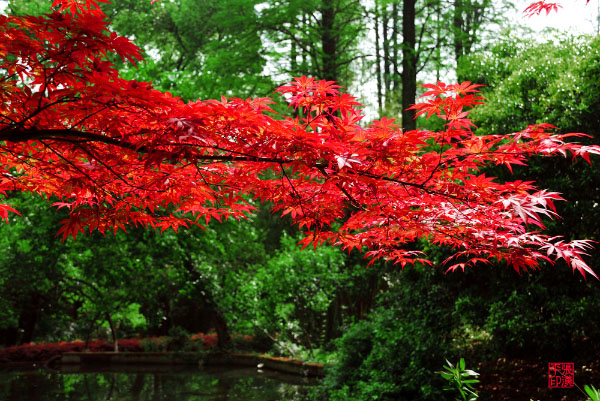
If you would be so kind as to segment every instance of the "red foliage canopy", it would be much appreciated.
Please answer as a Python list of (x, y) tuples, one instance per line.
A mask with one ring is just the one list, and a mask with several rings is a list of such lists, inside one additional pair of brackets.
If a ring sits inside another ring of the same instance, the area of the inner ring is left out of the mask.
[[(363, 117), (355, 98), (340, 91), (336, 83), (301, 77), (276, 90), (299, 114), (295, 119), (279, 115), (269, 108), (270, 98), (228, 99), (186, 102), (152, 88), (150, 83), (123, 80), (108, 59), (114, 55), (134, 63), (141, 59), (140, 51), (131, 41), (107, 29), (108, 24), (93, 0), (54, 1), (62, 11), (39, 17), (0, 16), (0, 68), (5, 74), (0, 80), (0, 191), (27, 191), (58, 199), (54, 206), (69, 208), (70, 216), (59, 230), (65, 238), (88, 230), (116, 230), (130, 224), (172, 229), (230, 217), (241, 218), (255, 210), (248, 196), (274, 202), (274, 210), (291, 216), (307, 234), (301, 244), (329, 242), (349, 250), (366, 248), (372, 260), (383, 258), (402, 264), (428, 261), (419, 253), (401, 248), (419, 238), (455, 248), (457, 261), (448, 270), (491, 260), (506, 261), (518, 271), (537, 267), (540, 260), (564, 259), (574, 270), (595, 275), (581, 258), (590, 241), (565, 242), (531, 230), (532, 226), (543, 230), (542, 216), (556, 217), (553, 201), (561, 199), (557, 193), (536, 189), (531, 182), (518, 181), (501, 183), (479, 172), (485, 165), (521, 165), (533, 154), (582, 157), (589, 162), (589, 154), (600, 154), (599, 146), (584, 146), (564, 141), (584, 134), (555, 134), (550, 124), (532, 125), (517, 134), (474, 136), (468, 110), (482, 101), (475, 84), (426, 85), (425, 101), (411, 107), (420, 113), (446, 120), (444, 131), (403, 131), (391, 119), (383, 118), (365, 127), (358, 124)], [(1, 203), (0, 213), (6, 219), (11, 207)]]

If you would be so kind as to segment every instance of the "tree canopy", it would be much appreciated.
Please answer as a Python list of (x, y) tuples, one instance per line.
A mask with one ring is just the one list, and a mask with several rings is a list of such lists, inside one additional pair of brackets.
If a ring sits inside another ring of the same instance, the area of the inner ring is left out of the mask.
[[(185, 102), (171, 94), (154, 89), (150, 83), (122, 79), (111, 61), (116, 57), (133, 64), (141, 61), (141, 51), (128, 39), (110, 31), (107, 19), (94, 0), (55, 0), (55, 12), (42, 16), (0, 16), (0, 69), (5, 73), (0, 82), (0, 163), (2, 167), (0, 190), (34, 192), (54, 201), (53, 206), (70, 210), (59, 231), (65, 239), (87, 230), (117, 230), (133, 224), (164, 229), (206, 224), (212, 219), (243, 218), (256, 209), (250, 198), (273, 201), (273, 210), (292, 217), (304, 232), (303, 246), (328, 242), (348, 250), (365, 249), (372, 260), (383, 258), (402, 265), (429, 261), (419, 252), (411, 250), (411, 243), (420, 238), (455, 249), (449, 271), (490, 260), (505, 261), (518, 271), (536, 268), (541, 260), (565, 260), (574, 270), (595, 275), (582, 258), (591, 241), (579, 240), (567, 241), (539, 233), (544, 227), (542, 217), (557, 217), (553, 202), (562, 199), (558, 193), (536, 188), (530, 181), (499, 182), (479, 171), (489, 165), (520, 166), (532, 155), (581, 157), (590, 162), (590, 154), (600, 154), (600, 146), (566, 142), (585, 135), (578, 133), (556, 134), (552, 125), (546, 123), (530, 125), (518, 133), (475, 136), (469, 110), (484, 100), (471, 82), (449, 85), (441, 83), (426, 85), (425, 100), (412, 106), (418, 115), (435, 116), (445, 121), (442, 131), (402, 130), (391, 119), (383, 118), (363, 127), (360, 104), (333, 82), (300, 77), (277, 89), (284, 101), (297, 112), (294, 118), (275, 113), (269, 106), (275, 102), (269, 98), (227, 99)], [(5, 219), (15, 209), (2, 202), (0, 212)]]

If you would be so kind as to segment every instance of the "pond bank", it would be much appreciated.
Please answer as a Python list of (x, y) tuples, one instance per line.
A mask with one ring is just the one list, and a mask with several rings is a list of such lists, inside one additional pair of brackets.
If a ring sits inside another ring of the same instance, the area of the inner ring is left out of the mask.
[(85, 365), (94, 364), (118, 365), (123, 364), (163, 364), (167, 365), (180, 364), (215, 366), (234, 366), (255, 367), (259, 369), (271, 370), (308, 377), (324, 377), (324, 365), (320, 363), (314, 363), (286, 358), (243, 353), (225, 352), (211, 353), (200, 355), (195, 353), (173, 352), (68, 352), (63, 354), (61, 358), (53, 361), (54, 364), (59, 363), (63, 365), (81, 364)]

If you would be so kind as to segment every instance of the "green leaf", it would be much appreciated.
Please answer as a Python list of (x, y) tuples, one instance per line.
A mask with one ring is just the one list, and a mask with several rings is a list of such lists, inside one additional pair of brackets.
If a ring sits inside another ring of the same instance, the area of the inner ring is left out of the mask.
[(600, 392), (593, 386), (591, 386), (585, 385), (584, 388), (585, 391), (592, 401), (600, 401)]

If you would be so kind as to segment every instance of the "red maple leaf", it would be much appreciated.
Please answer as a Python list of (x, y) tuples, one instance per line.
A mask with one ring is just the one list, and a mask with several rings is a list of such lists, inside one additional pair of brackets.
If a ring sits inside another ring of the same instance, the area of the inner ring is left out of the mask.
[[(477, 94), (480, 86), (469, 82), (425, 84), (424, 101), (411, 106), (417, 115), (437, 116), (447, 121), (442, 131), (401, 130), (392, 119), (382, 118), (365, 127), (359, 124), (363, 116), (358, 102), (334, 82), (305, 77), (295, 78), (275, 91), (300, 114), (295, 119), (271, 112), (271, 99), (228, 99), (188, 102), (159, 91), (147, 83), (122, 79), (110, 60), (114, 55), (132, 63), (140, 61), (140, 50), (130, 41), (109, 30), (106, 19), (93, 0), (64, 0), (53, 4), (65, 13), (34, 17), (0, 16), (0, 68), (8, 74), (0, 80), (0, 170), (0, 195), (15, 190), (59, 197), (54, 206), (68, 208), (70, 216), (57, 231), (64, 239), (94, 230), (125, 230), (129, 224), (173, 230), (215, 220), (242, 219), (255, 211), (254, 199), (273, 202), (274, 211), (289, 215), (307, 235), (299, 243), (304, 247), (328, 242), (348, 250), (361, 249), (371, 261), (382, 258), (401, 265), (429, 262), (424, 254), (404, 248), (419, 238), (456, 249), (456, 263), (450, 266), (450, 271), (489, 261), (505, 261), (518, 271), (536, 269), (540, 262), (563, 260), (575, 271), (595, 275), (583, 260), (589, 241), (562, 242), (529, 228), (543, 229), (543, 219), (557, 217), (553, 202), (561, 199), (558, 194), (537, 188), (530, 182), (500, 182), (479, 173), (482, 166), (523, 164), (532, 155), (550, 156), (571, 154), (591, 162), (591, 155), (600, 154), (600, 146), (568, 142), (582, 133), (557, 134), (549, 124), (533, 125), (519, 133), (475, 136), (468, 115), (471, 108), (485, 100)], [(8, 221), (8, 213), (17, 212), (9, 205), (0, 202), (0, 217)]]

